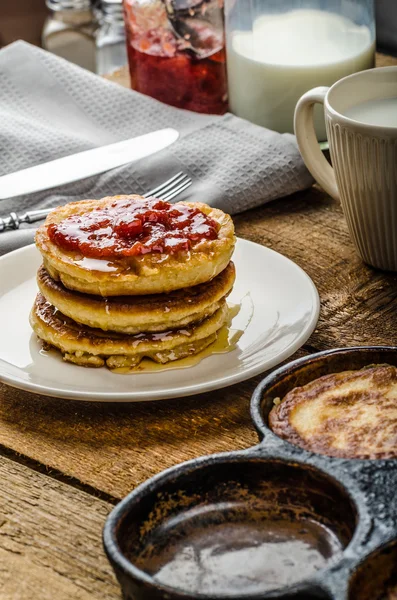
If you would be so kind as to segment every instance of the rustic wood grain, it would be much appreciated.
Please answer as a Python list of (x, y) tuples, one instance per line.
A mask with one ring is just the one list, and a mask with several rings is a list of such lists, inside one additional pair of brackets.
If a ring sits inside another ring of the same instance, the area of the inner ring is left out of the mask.
[(83, 403), (50, 399), (21, 392), (5, 386), (0, 386), (0, 444), (58, 470), (119, 499), (145, 479), (164, 469), (185, 460), (209, 453), (225, 451), (251, 446), (257, 443), (257, 437), (251, 424), (249, 413), (249, 398), (259, 378), (240, 385), (213, 393), (178, 400), (119, 405), (115, 404)]
[[(73, 478), (73, 483), (80, 482), (110, 496), (115, 500), (122, 497), (147, 478), (171, 466), (202, 455), (246, 448), (256, 444), (258, 440), (250, 419), (249, 400), (261, 375), (244, 383), (214, 392), (183, 399), (142, 403), (120, 404), (74, 402), (44, 397), (20, 391), (0, 384), (0, 445), (61, 473), (65, 476)], [(306, 353), (301, 350), (294, 357), (302, 356)]]
[(247, 212), (235, 218), (236, 228), (239, 235), (270, 247), (289, 257), (307, 271), (319, 290), (321, 301), (321, 312), (318, 326), (308, 342), (311, 347), (321, 350), (334, 347), (373, 344), (397, 344), (397, 326), (395, 316), (397, 308), (397, 276), (380, 272), (365, 265), (357, 255), (349, 236), (346, 223), (338, 203), (318, 189), (313, 189), (273, 203), (257, 210)]
[(120, 600), (120, 594), (118, 586), (102, 549), (101, 534), (104, 521), (112, 506), (105, 502), (57, 481), (6, 458), (0, 456), (0, 561), (0, 596), (2, 600)]
[(376, 58), (376, 66), (379, 67), (391, 66), (397, 64), (397, 58), (387, 55), (379, 53), (377, 53)]

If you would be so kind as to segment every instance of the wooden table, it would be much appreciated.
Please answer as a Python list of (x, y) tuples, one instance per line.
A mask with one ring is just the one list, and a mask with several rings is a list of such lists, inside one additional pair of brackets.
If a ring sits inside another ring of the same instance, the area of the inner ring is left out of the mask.
[[(32, 395), (0, 384), (0, 592), (1, 600), (57, 600), (120, 599), (119, 589), (102, 550), (101, 531), (106, 516), (116, 502), (144, 480), (167, 467), (204, 454), (248, 447), (257, 441), (249, 416), (250, 397), (261, 376), (225, 390), (173, 401), (120, 405), (71, 402)], [(339, 204), (316, 186), (309, 190), (237, 216), (235, 222), (238, 235), (279, 251), (304, 268), (318, 287), (322, 308), (317, 329), (296, 356), (333, 347), (372, 344), (397, 344), (397, 276), (384, 274), (364, 265), (354, 250)], [(112, 78), (126, 86), (128, 78), (125, 69)], [(378, 64), (397, 64), (397, 60), (378, 55)]]

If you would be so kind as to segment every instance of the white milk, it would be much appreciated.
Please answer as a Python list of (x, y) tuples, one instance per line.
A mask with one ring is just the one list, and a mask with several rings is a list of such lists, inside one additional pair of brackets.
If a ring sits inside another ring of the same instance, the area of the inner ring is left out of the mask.
[(361, 123), (379, 126), (397, 127), (397, 97), (392, 98), (374, 100), (358, 104), (344, 111), (344, 115)]
[[(299, 98), (308, 90), (319, 85), (329, 86), (344, 76), (373, 66), (375, 46), (369, 27), (357, 25), (352, 21), (337, 14), (323, 11), (303, 9), (275, 15), (263, 15), (254, 21), (252, 31), (236, 31), (229, 36), (227, 48), (227, 59), (230, 105), (232, 112), (257, 124), (282, 132), (293, 132), (293, 118), (295, 106)], [(326, 139), (324, 121), (320, 107), (315, 124), (319, 139)]]

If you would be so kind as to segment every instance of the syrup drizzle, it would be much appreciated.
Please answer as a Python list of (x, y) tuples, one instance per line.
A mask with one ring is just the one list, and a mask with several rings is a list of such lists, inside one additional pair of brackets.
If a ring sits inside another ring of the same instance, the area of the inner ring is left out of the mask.
[(158, 363), (148, 358), (144, 358), (138, 365), (132, 368), (125, 368), (113, 369), (112, 372), (118, 374), (135, 374), (164, 371), (169, 371), (175, 369), (181, 369), (193, 367), (209, 356), (219, 354), (224, 354), (232, 351), (236, 348), (239, 341), (245, 330), (231, 328), (232, 321), (238, 314), (241, 308), (241, 304), (228, 304), (229, 311), (228, 322), (219, 331), (216, 340), (210, 345), (198, 354), (164, 364)]

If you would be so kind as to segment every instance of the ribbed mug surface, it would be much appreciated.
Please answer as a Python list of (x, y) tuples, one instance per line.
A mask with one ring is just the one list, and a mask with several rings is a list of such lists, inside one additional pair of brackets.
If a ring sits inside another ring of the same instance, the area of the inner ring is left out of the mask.
[(338, 121), (337, 116), (331, 114), (326, 110), (326, 124), (332, 162), (340, 195), (342, 206), (348, 225), (350, 233), (361, 256), (366, 263), (385, 270), (397, 270), (397, 141), (396, 132), (391, 128), (381, 133), (378, 129), (375, 136), (356, 130)]

